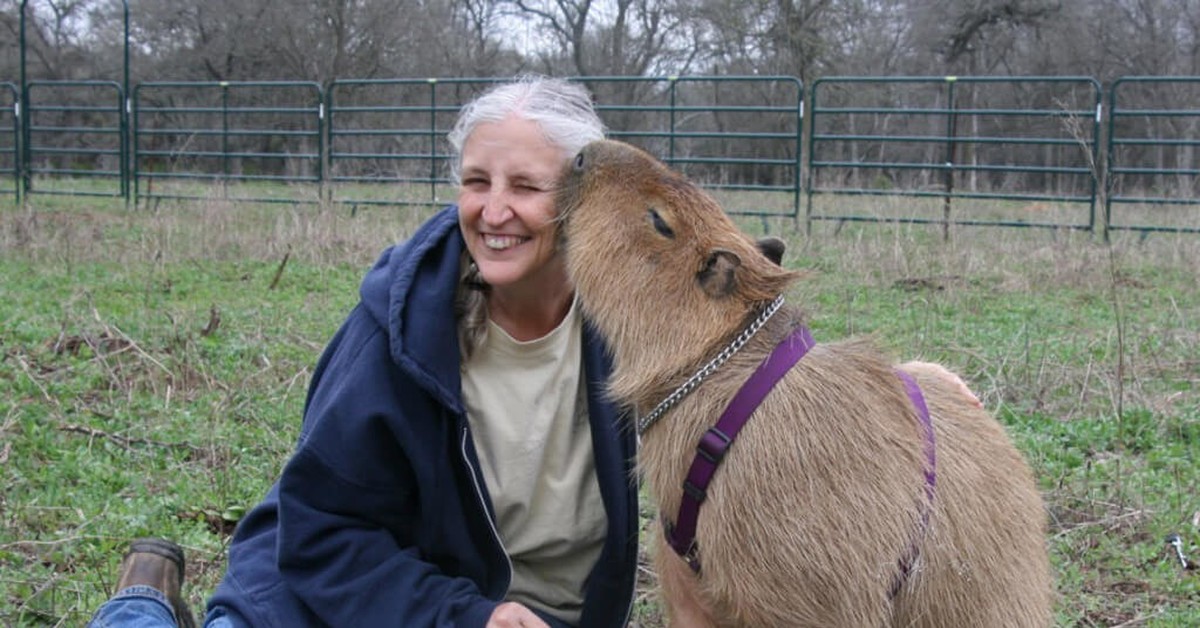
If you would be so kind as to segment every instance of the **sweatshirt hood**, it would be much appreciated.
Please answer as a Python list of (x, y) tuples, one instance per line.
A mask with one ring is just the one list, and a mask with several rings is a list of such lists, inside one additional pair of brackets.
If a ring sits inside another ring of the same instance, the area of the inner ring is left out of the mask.
[(465, 247), (458, 225), (456, 206), (452, 205), (440, 211), (427, 221), (405, 242), (385, 250), (363, 280), (360, 289), (361, 303), (379, 326), (387, 331), (391, 359), (455, 411), (462, 412), (459, 350), (455, 304), (460, 259)]

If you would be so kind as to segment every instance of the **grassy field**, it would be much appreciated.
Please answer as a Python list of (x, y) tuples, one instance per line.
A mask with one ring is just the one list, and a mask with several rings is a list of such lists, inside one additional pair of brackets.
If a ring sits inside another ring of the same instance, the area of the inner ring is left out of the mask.
[[(29, 209), (0, 208), (0, 625), (81, 625), (112, 591), (121, 554), (129, 539), (144, 535), (170, 536), (188, 549), (188, 599), (198, 609), (223, 573), (225, 550), (234, 524), (274, 480), (298, 433), (304, 392), (318, 353), (357, 299), (357, 282), (380, 249), (408, 234), (425, 212), (370, 207), (351, 216), (344, 208), (231, 206), (213, 202), (127, 211), (116, 202), (49, 199)], [(1011, 229), (958, 229), (944, 242), (939, 227), (818, 224), (810, 238), (787, 222), (747, 221), (744, 227), (756, 235), (766, 226), (791, 244), (785, 263), (810, 272), (790, 296), (808, 306), (817, 340), (867, 334), (901, 358), (939, 360), (961, 373), (1004, 424), (1037, 473), (1051, 523), (1049, 539), (1060, 595), (1059, 626), (1200, 626), (1200, 571), (1185, 571), (1163, 539), (1179, 533), (1188, 558), (1200, 560), (1200, 264), (1200, 236), (1117, 234), (1109, 247), (1082, 233)], [(662, 626), (648, 568), (634, 619), (638, 626)]]

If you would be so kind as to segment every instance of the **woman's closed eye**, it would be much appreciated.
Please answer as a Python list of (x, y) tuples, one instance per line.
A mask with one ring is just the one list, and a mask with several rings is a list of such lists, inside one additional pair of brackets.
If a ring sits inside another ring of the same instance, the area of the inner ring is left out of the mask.
[(550, 188), (547, 186), (535, 181), (525, 180), (517, 180), (512, 183), (512, 188), (518, 192), (527, 193), (536, 193), (543, 192)]
[(464, 177), (461, 182), (461, 186), (465, 188), (476, 189), (487, 187), (490, 181), (486, 178), (477, 176)]

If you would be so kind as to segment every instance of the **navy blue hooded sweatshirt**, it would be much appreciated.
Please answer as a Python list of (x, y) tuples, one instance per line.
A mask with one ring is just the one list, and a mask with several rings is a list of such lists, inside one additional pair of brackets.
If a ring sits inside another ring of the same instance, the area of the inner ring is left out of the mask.
[[(237, 527), (230, 550), (227, 574), (209, 602), (209, 613), (238, 615), (254, 626), (483, 626), (510, 586), (511, 566), (494, 527), (491, 504), (470, 433), (462, 399), (454, 298), (463, 244), (455, 207), (448, 207), (423, 225), (408, 241), (385, 251), (361, 285), (361, 300), (324, 351), (310, 385), (300, 440), (277, 483)], [(584, 324), (583, 357), (597, 476), (609, 527), (602, 551), (586, 583), (581, 625), (593, 628), (625, 625), (632, 603), (637, 555), (638, 513), (634, 476), (635, 436), (601, 392), (611, 366), (604, 346), (592, 328)], [(563, 623), (542, 615), (554, 627)]]

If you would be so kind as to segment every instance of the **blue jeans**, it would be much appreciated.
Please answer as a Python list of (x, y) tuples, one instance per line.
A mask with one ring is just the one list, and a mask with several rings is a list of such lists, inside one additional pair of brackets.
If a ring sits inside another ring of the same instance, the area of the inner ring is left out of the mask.
[[(170, 602), (163, 593), (149, 586), (135, 585), (122, 590), (102, 605), (93, 616), (87, 627), (91, 628), (174, 628), (177, 624)], [(228, 615), (222, 608), (214, 608), (205, 619), (203, 626), (207, 628), (249, 628)]]

